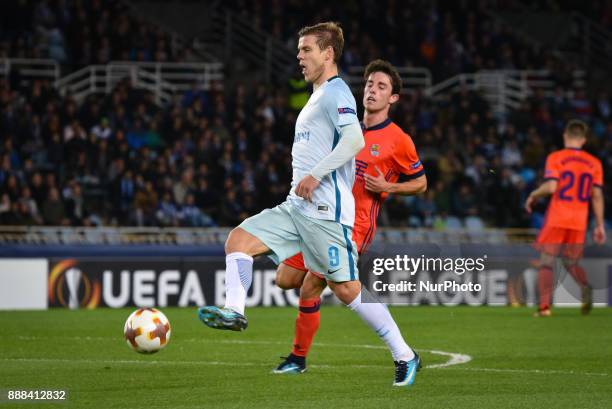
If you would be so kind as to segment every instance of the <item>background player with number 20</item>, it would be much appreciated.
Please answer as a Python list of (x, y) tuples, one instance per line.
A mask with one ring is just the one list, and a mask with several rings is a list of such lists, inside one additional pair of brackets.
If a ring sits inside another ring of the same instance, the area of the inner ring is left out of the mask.
[(585, 270), (577, 263), (582, 256), (588, 221), (589, 203), (592, 203), (596, 224), (593, 236), (595, 243), (602, 244), (606, 241), (604, 222), (603, 173), (601, 161), (582, 149), (587, 140), (588, 127), (583, 121), (573, 120), (567, 124), (564, 133), (564, 148), (548, 155), (545, 167), (544, 183), (527, 197), (525, 208), (530, 213), (534, 202), (538, 198), (552, 195), (547, 211), (544, 224), (536, 240), (535, 247), (541, 254), (538, 278), (540, 301), (536, 316), (551, 316), (551, 310), (554, 274), (552, 269), (555, 257), (561, 257), (565, 268), (582, 288), (582, 314), (588, 313), (592, 306), (592, 292)]

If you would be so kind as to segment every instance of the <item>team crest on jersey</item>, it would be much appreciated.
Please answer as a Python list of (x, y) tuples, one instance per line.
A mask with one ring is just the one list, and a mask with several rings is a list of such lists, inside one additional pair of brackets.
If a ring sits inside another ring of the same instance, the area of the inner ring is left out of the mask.
[(372, 144), (370, 148), (370, 151), (371, 155), (376, 157), (379, 156), (380, 152), (380, 145), (378, 144)]

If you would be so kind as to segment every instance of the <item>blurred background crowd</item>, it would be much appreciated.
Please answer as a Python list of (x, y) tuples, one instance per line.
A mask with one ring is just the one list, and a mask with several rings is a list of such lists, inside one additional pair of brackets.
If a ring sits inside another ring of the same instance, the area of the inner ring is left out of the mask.
[[(0, 76), (0, 225), (234, 226), (246, 217), (285, 200), (291, 177), (291, 147), (300, 91), (291, 82), (255, 83), (247, 78), (216, 84), (206, 91), (195, 86), (162, 107), (155, 103), (152, 95), (123, 80), (107, 95), (90, 95), (80, 104), (70, 95), (61, 96), (50, 81), (36, 80), (24, 85), (17, 77)], [(562, 147), (562, 132), (567, 119), (581, 118), (590, 124), (592, 132), (587, 149), (603, 161), (607, 178), (612, 174), (612, 100), (604, 88), (573, 88), (570, 73), (578, 64), (541, 49), (493, 23), (486, 13), (487, 2), (433, 2), (365, 1), (334, 4), (306, 1), (318, 14), (305, 16), (302, 1), (229, 1), (227, 6), (253, 17), (253, 25), (288, 44), (296, 42), (296, 27), (330, 19), (342, 21), (347, 40), (341, 66), (345, 72), (374, 58), (384, 57), (399, 66), (428, 67), (436, 83), (459, 73), (490, 69), (549, 69), (559, 84), (552, 94), (537, 92), (502, 119), (479, 93), (465, 89), (435, 100), (418, 91), (404, 94), (392, 112), (393, 120), (412, 136), (427, 173), (429, 188), (425, 194), (414, 197), (391, 196), (383, 208), (381, 225), (446, 228), (461, 227), (538, 227), (542, 222), (544, 201), (531, 216), (522, 211), (526, 195), (540, 183), (546, 154)], [(52, 58), (60, 63), (65, 73), (90, 64), (103, 64), (114, 60), (155, 61), (192, 61), (194, 52), (187, 41), (178, 42), (160, 28), (129, 12), (129, 7), (118, 1), (10, 1), (0, 19), (0, 58)], [(610, 29), (612, 10), (607, 2), (595, 2), (584, 10)], [(535, 2), (531, 7), (564, 8), (563, 2)], [(607, 218), (612, 214), (610, 191), (606, 188)], [(495, 3), (512, 8), (512, 1)]]

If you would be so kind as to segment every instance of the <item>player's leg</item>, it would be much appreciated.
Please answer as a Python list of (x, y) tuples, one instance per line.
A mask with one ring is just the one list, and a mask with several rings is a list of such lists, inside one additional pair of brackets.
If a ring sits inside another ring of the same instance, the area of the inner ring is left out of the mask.
[(240, 331), (247, 327), (247, 321), (244, 314), (247, 293), (252, 283), (253, 257), (262, 254), (271, 253), (270, 255), (277, 263), (299, 252), (299, 237), (287, 210), (287, 204), (284, 203), (272, 209), (267, 209), (260, 213), (243, 221), (238, 227), (232, 230), (225, 244), (226, 260), (226, 275), (225, 279), (226, 293), (225, 307), (221, 308), (211, 306), (201, 307), (198, 312), (199, 318), (210, 328)]
[(538, 281), (539, 303), (538, 310), (534, 315), (540, 317), (546, 317), (551, 315), (552, 298), (554, 287), (554, 272), (553, 268), (556, 256), (559, 254), (563, 237), (562, 229), (544, 226), (540, 232), (534, 246), (540, 253), (540, 260), (538, 270)]
[(326, 281), (318, 275), (308, 272), (300, 289), (299, 310), (296, 320), (295, 337), (293, 343), (292, 355), (299, 356), (305, 358), (308, 353), (320, 324), (320, 314), (321, 294), (326, 287)]
[[(320, 314), (319, 310), (321, 301), (320, 296), (327, 285), (324, 276), (319, 273), (308, 272), (302, 283), (300, 290), (299, 312), (296, 320), (295, 333), (292, 353), (285, 359), (299, 366), (305, 371), (306, 365), (306, 358), (320, 324)], [(290, 258), (283, 263), (291, 266), (299, 270), (305, 269), (304, 260), (302, 254), (300, 254)], [(363, 229), (358, 232), (354, 229), (353, 234), (353, 239), (357, 245), (356, 248), (360, 248), (369, 229)], [(284, 365), (282, 364), (276, 369), (279, 369)], [(293, 278), (287, 280), (289, 283)]]
[(395, 364), (395, 371), (394, 386), (407, 386), (412, 384), (421, 365), (420, 357), (411, 349), (405, 341), (394, 319), (385, 305), (373, 299), (366, 300), (362, 299), (361, 283), (357, 281), (334, 282), (328, 280), (328, 284), (336, 296), (361, 318), (385, 343), (389, 349)]
[(236, 227), (230, 233), (225, 243), (226, 263), (225, 288), (226, 297), (224, 308), (212, 306), (201, 307), (197, 313), (202, 322), (211, 328), (240, 331), (246, 329), (247, 323), (244, 313), (247, 292), (252, 282), (252, 274), (253, 256), (266, 253), (269, 249), (260, 239), (240, 227)]
[(555, 256), (542, 252), (540, 258), (540, 264), (538, 270), (538, 283), (539, 301), (538, 310), (535, 314), (535, 316), (540, 316), (544, 317), (551, 316), (552, 298), (554, 283), (554, 273), (553, 268)]
[(226, 263), (226, 275), (225, 279), (226, 293), (225, 307), (232, 309), (241, 314), (244, 314), (246, 295), (252, 283), (252, 273), (253, 257), (265, 253), (270, 249), (258, 238), (254, 235), (246, 231), (239, 226), (233, 229), (230, 233), (225, 243)]
[(306, 266), (312, 271), (317, 271), (322, 273), (331, 289), (340, 300), (359, 315), (366, 324), (371, 327), (388, 346), (395, 363), (395, 386), (403, 386), (412, 384), (420, 364), (420, 358), (405, 342), (395, 322), (386, 306), (373, 300), (362, 300), (361, 284), (358, 280), (357, 259), (356, 246), (352, 239), (352, 230), (336, 222), (306, 218), (301, 214), (293, 217), (304, 243), (302, 250)]
[(578, 264), (583, 255), (585, 232), (582, 231), (568, 230), (563, 250), (563, 264), (565, 268), (581, 288), (581, 313), (584, 315), (589, 314), (592, 308), (592, 287), (589, 285), (587, 272)]
[(579, 260), (572, 258), (564, 258), (563, 263), (565, 268), (574, 279), (580, 287), (581, 291), (581, 313), (585, 315), (589, 314), (592, 308), (593, 301), (592, 296), (592, 287), (589, 285), (586, 271), (579, 265)]
[[(299, 253), (283, 262), (277, 270), (277, 285), (282, 288), (293, 288), (297, 279), (303, 280), (300, 289), (299, 309), (295, 326), (295, 333), (292, 351), (273, 372), (280, 374), (292, 374), (306, 372), (306, 358), (320, 324), (320, 297), (327, 284), (322, 274), (310, 272), (304, 277), (299, 276), (299, 272), (307, 270), (304, 264), (303, 254)], [(369, 229), (363, 229), (362, 231), (353, 230), (353, 237), (359, 249)], [(284, 265), (295, 268), (295, 270), (286, 269)], [(282, 266), (282, 275), (280, 276)]]
[(298, 253), (279, 264), (277, 268), (275, 282), (277, 286), (284, 290), (296, 289), (301, 287), (308, 270), (305, 268), (302, 255)]
[(565, 268), (568, 272), (574, 279), (581, 288), (589, 285), (586, 271), (579, 265), (579, 260), (570, 258), (563, 258), (563, 264)]
[(326, 286), (325, 280), (310, 272), (308, 272), (301, 286), (300, 291), (299, 309), (295, 325), (295, 333), (292, 351), (284, 360), (273, 372), (279, 374), (298, 374), (306, 371), (306, 358), (320, 323), (320, 296)]

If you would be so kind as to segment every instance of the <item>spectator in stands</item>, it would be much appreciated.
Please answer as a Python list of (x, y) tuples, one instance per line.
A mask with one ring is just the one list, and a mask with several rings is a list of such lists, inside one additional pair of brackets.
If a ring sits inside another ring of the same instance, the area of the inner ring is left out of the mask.
[(143, 186), (138, 186), (136, 194), (135, 194), (133, 203), (134, 211), (135, 224), (139, 226), (151, 226), (155, 225), (155, 213), (158, 207), (158, 195), (154, 188), (152, 181), (145, 181)]
[(156, 217), (159, 223), (163, 226), (178, 226), (178, 211), (170, 193), (171, 192), (165, 192), (162, 197), (162, 199), (159, 204), (156, 214)]
[(9, 196), (7, 193), (3, 193), (0, 198), (0, 224), (5, 225), (11, 225), (11, 201)]
[(43, 223), (42, 215), (41, 217), (36, 201), (32, 197), (31, 189), (25, 185), (21, 190), (21, 194), (19, 200), (22, 212), (23, 213), (28, 215), (28, 219), (30, 220), (30, 224), (39, 225)]
[[(150, 93), (134, 88), (129, 81), (121, 81), (108, 96), (91, 96), (77, 104), (72, 95), (60, 96), (50, 80), (36, 80), (24, 89), (20, 78), (0, 79), (0, 223), (38, 223), (32, 200), (46, 223), (88, 224), (95, 217), (98, 223), (177, 226), (210, 224), (199, 219), (198, 213), (209, 214), (217, 225), (235, 225), (247, 216), (283, 200), (289, 187), (290, 152), (295, 118), (293, 108), (303, 102), (305, 90), (299, 82), (286, 87), (248, 81), (223, 89), (218, 84), (207, 91), (196, 81), (191, 90), (166, 106), (156, 106)], [(429, 195), (409, 202), (388, 200), (382, 225), (455, 225), (475, 213), (491, 226), (528, 226), (517, 204), (529, 185), (536, 182), (545, 154), (559, 143), (560, 125), (566, 117), (581, 115), (593, 123), (593, 148), (603, 159), (608, 173), (612, 167), (612, 122), (610, 95), (602, 91), (594, 97), (577, 89), (569, 93), (565, 84), (548, 95), (538, 91), (502, 120), (494, 117), (487, 101), (476, 92), (464, 88), (447, 97), (432, 99), (418, 91), (403, 98), (393, 114), (414, 137), (434, 186)], [(485, 13), (486, 2), (472, 9), (451, 2), (433, 5), (395, 2), (384, 26), (369, 24), (370, 17), (355, 18), (354, 9), (342, 10), (341, 19), (350, 20), (343, 68), (369, 60), (378, 43), (391, 44), (385, 52), (400, 65), (428, 64), (436, 82), (454, 74), (488, 68), (554, 65), (547, 52), (536, 54), (528, 44), (492, 23)], [(88, 2), (51, 2), (35, 0), (37, 31), (29, 34), (27, 28), (7, 41), (0, 26), (0, 52), (13, 56), (47, 56), (51, 51), (59, 60), (64, 49), (68, 69), (101, 61), (133, 59), (178, 61), (181, 53), (167, 35), (156, 28), (129, 15), (124, 4), (116, 1)], [(311, 17), (288, 11), (277, 3), (268, 8), (242, 1), (240, 10), (254, 13), (253, 23), (285, 40), (294, 35), (289, 25)], [(65, 41), (54, 50), (38, 47), (40, 30), (59, 30)], [(57, 190), (70, 192), (64, 202), (48, 199)], [(272, 10), (278, 15), (291, 14), (293, 19), (269, 19)], [(327, 4), (331, 13), (338, 11), (341, 5)], [(481, 205), (485, 196), (495, 205)], [(93, 212), (93, 203), (103, 203)]]
[(182, 172), (180, 181), (174, 185), (173, 190), (173, 196), (176, 203), (181, 204), (185, 203), (185, 199), (187, 195), (193, 188), (193, 179), (194, 173), (193, 169), (189, 168)]
[(86, 206), (81, 187), (75, 180), (68, 186), (70, 186), (65, 193), (64, 200), (65, 198), (65, 212), (66, 216), (70, 221), (71, 225), (80, 226), (84, 224), (84, 219), (88, 216)]
[(66, 219), (66, 215), (64, 205), (61, 200), (59, 192), (56, 187), (50, 187), (47, 198), (43, 204), (42, 211), (43, 220), (46, 225), (64, 225), (69, 223), (69, 220)]
[(109, 121), (106, 117), (102, 117), (100, 122), (92, 127), (90, 132), (97, 138), (101, 140), (106, 140), (110, 139), (112, 135), (112, 131), (109, 125)]
[(195, 203), (195, 199), (194, 194), (190, 193), (186, 195), (184, 204), (180, 208), (178, 214), (178, 218), (181, 226), (190, 227), (210, 227), (215, 225), (211, 217), (202, 211)]
[(478, 205), (479, 201), (474, 194), (471, 186), (467, 183), (462, 183), (453, 198), (452, 205), (453, 213), (459, 216), (459, 217), (474, 216), (479, 214), (478, 209)]

